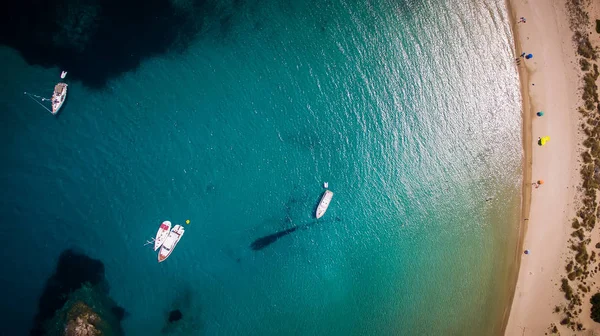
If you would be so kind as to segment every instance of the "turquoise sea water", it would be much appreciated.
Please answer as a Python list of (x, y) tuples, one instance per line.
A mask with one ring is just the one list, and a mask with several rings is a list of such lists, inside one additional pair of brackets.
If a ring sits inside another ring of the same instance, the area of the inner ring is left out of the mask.
[[(518, 78), (512, 60), (512, 38), (504, 1), (463, 2), (455, 0), (350, 2), (338, 1), (242, 3), (227, 9), (227, 26), (220, 17), (206, 17), (202, 32), (189, 49), (147, 59), (138, 68), (111, 81), (105, 89), (92, 89), (70, 81), (68, 101), (57, 119), (23, 96), (23, 91), (50, 92), (61, 71), (27, 65), (13, 49), (0, 48), (4, 64), (1, 87), (3, 163), (0, 173), (2, 195), (4, 270), (0, 278), (5, 297), (14, 297), (17, 303), (3, 307), (3, 316), (12, 318), (16, 333), (28, 331), (44, 281), (53, 271), (60, 252), (72, 246), (105, 263), (111, 296), (130, 313), (123, 323), (127, 335), (160, 335), (168, 311), (179, 306), (184, 314), (177, 335), (490, 335), (499, 330), (509, 284), (507, 275), (514, 253), (520, 195), (521, 123)], [(156, 253), (143, 245), (163, 219), (177, 223), (192, 220), (173, 255), (165, 263), (156, 263)], [(326, 180), (335, 195), (327, 214), (317, 222), (311, 217)], [(303, 227), (259, 251), (249, 248), (255, 239), (298, 226)]]

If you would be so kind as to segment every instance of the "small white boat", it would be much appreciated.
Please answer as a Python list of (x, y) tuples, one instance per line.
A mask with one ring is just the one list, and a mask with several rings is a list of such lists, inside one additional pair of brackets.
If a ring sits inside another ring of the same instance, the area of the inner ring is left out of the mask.
[(164, 221), (160, 226), (155, 237), (154, 243), (154, 249), (155, 251), (159, 249), (163, 244), (169, 234), (171, 229), (171, 225), (172, 225), (170, 221)]
[(158, 255), (158, 262), (161, 262), (167, 259), (170, 255), (183, 235), (185, 231), (182, 225), (175, 225), (162, 245), (162, 246)]
[(55, 85), (54, 92), (51, 99), (52, 105), (52, 109), (51, 114), (56, 115), (62, 106), (66, 98), (67, 92), (67, 86), (69, 86), (65, 83), (59, 83)]
[(333, 196), (333, 192), (326, 190), (322, 196), (318, 206), (315, 214), (317, 219), (322, 217), (326, 211), (328, 207)]

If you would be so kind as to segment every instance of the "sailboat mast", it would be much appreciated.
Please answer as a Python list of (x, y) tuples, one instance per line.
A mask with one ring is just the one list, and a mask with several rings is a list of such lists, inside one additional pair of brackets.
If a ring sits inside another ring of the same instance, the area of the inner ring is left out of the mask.
[(45, 98), (38, 96), (25, 92), (23, 93), (26, 95), (35, 102), (41, 106), (49, 112), (51, 113), (53, 112), (44, 105), (35, 99), (36, 98), (38, 98), (42, 100), (43, 101), (47, 100), (51, 100), (52, 99)]

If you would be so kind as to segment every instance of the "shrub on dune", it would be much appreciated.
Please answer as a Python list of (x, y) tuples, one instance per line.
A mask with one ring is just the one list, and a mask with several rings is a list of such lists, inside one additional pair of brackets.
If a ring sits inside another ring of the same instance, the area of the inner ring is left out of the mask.
[(591, 297), (590, 301), (592, 305), (591, 310), (591, 318), (596, 322), (600, 323), (600, 293), (596, 293)]

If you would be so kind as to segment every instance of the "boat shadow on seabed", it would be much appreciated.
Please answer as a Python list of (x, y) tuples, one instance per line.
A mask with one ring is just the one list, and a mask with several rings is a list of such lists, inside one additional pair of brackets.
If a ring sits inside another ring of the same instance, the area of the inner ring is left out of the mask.
[(281, 231), (261, 237), (255, 240), (250, 244), (250, 248), (255, 251), (261, 250), (274, 243), (281, 238), (290, 234), (298, 230), (305, 230), (318, 223), (322, 224), (330, 222), (339, 222), (342, 220), (338, 217), (334, 218), (336, 219), (324, 221), (319, 221), (315, 220), (309, 223), (292, 227), (285, 230)]
[[(305, 230), (318, 223), (323, 224), (333, 222), (341, 222), (340, 217), (336, 217), (331, 220), (320, 220), (314, 219), (310, 222), (303, 224), (294, 226), (259, 238), (255, 240), (250, 244), (250, 248), (254, 251), (261, 250), (274, 243), (281, 238), (299, 230)], [(299, 198), (293, 196), (289, 198), (284, 208), (285, 216), (284, 224), (288, 224), (292, 223), (292, 207), (299, 202)], [(311, 213), (315, 213), (318, 207), (321, 196), (319, 196)]]

